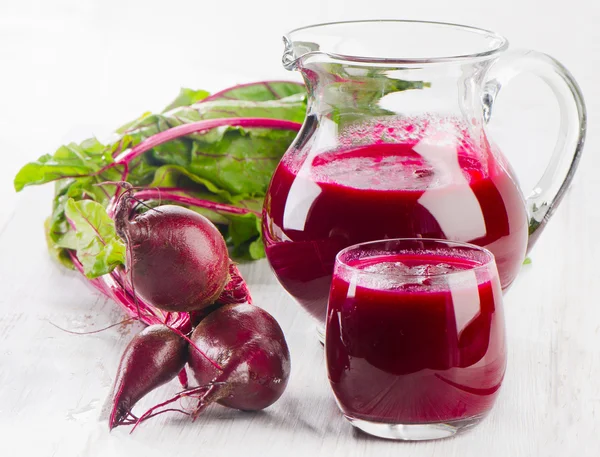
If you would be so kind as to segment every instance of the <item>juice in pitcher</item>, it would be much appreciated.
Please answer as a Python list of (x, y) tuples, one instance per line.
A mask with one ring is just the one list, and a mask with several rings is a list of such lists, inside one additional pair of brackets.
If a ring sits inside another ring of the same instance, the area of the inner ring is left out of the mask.
[(343, 248), (356, 243), (387, 238), (408, 237), (439, 238), (473, 243), (490, 249), (495, 254), (503, 289), (507, 288), (517, 275), (526, 251), (528, 223), (523, 198), (506, 165), (497, 151), (493, 152), (487, 143), (477, 142), (471, 138), (465, 125), (455, 118), (438, 118), (429, 116), (421, 118), (387, 118), (353, 128), (341, 136), (339, 147), (334, 150), (303, 153), (289, 152), (276, 171), (267, 197), (264, 215), (264, 233), (267, 257), (280, 282), (312, 316), (323, 323), (335, 256)]

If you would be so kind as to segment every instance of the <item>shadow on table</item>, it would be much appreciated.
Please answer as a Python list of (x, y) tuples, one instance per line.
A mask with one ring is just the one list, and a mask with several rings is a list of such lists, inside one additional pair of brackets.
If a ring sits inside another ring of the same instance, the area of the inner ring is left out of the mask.
[[(297, 433), (300, 429), (309, 434), (314, 434), (322, 436), (333, 433), (339, 429), (340, 424), (345, 426), (343, 418), (332, 398), (322, 399), (310, 399), (310, 401), (301, 401), (297, 398), (289, 397), (284, 397), (271, 407), (261, 411), (242, 411), (224, 407), (220, 405), (212, 405), (197, 418), (196, 422), (200, 427), (221, 422), (234, 422), (238, 424), (246, 423), (250, 426), (254, 422), (275, 432), (282, 432)], [(165, 421), (165, 426), (178, 428), (182, 426), (189, 426), (190, 418), (181, 414), (170, 414)]]

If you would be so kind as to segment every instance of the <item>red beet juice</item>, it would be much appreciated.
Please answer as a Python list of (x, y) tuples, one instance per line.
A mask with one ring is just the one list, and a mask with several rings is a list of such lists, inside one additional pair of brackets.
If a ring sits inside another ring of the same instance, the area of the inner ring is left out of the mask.
[[(506, 363), (504, 324), (501, 301), (502, 293), (496, 270), (480, 269), (475, 261), (438, 255), (393, 254), (349, 261), (350, 270), (338, 272), (333, 276), (326, 330), (326, 349), (329, 379), (339, 405), (347, 417), (376, 423), (397, 424), (422, 424), (450, 422), (482, 417), (491, 409), (503, 379)], [(397, 278), (408, 272), (423, 272), (423, 277), (417, 276), (398, 282)], [(441, 276), (427, 277), (432, 273), (442, 272)]]
[(439, 238), (473, 243), (490, 249), (495, 256), (503, 289), (507, 288), (517, 275), (525, 254), (528, 235), (527, 217), (523, 198), (505, 160), (484, 141), (474, 142), (456, 120), (442, 122), (401, 120), (368, 126), (369, 138), (353, 133), (338, 141), (335, 150), (313, 150), (309, 147), (288, 151), (274, 174), (265, 202), (263, 217), (263, 229), (267, 258), (280, 283), (311, 314), (323, 325), (335, 255), (345, 247), (362, 242), (386, 238), (409, 237)]

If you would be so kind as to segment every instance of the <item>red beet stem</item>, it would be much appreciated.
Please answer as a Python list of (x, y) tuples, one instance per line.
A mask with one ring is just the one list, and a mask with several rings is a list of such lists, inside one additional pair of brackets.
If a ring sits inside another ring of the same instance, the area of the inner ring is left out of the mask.
[(179, 378), (180, 383), (184, 389), (187, 389), (189, 385), (188, 380), (187, 372), (185, 368), (185, 366), (180, 372), (178, 375), (178, 380)]
[(215, 368), (218, 370), (223, 371), (222, 367), (207, 356), (207, 354), (200, 349), (198, 347), (188, 336), (183, 333), (178, 329), (174, 327), (172, 327), (167, 324), (165, 324), (173, 331), (186, 341), (200, 354)]
[[(189, 331), (191, 327), (189, 315), (186, 313), (174, 313), (168, 316), (164, 313), (148, 304), (139, 298), (137, 298), (137, 304), (131, 292), (126, 286), (119, 273), (115, 270), (110, 274), (94, 279), (86, 279), (90, 284), (104, 295), (113, 300), (129, 315), (133, 318), (138, 319), (147, 325), (160, 324), (165, 323), (172, 327)], [(74, 252), (70, 252), (70, 256), (76, 268), (83, 274), (83, 267)], [(141, 312), (138, 315), (138, 307)]]
[(232, 91), (238, 89), (245, 87), (261, 84), (266, 85), (268, 88), (270, 83), (286, 83), (293, 84), (304, 87), (304, 84), (297, 82), (293, 81), (281, 80), (269, 80), (267, 81), (262, 81), (240, 84), (233, 86), (223, 90), (217, 92), (203, 99), (198, 103), (205, 103), (203, 102), (213, 101), (217, 99), (223, 98), (223, 96)]
[(200, 199), (185, 194), (185, 190), (181, 189), (165, 188), (150, 188), (139, 191), (134, 194), (135, 198), (143, 201), (154, 200), (166, 200), (191, 206), (209, 209), (215, 211), (241, 215), (251, 213), (260, 216), (259, 212), (227, 204)]
[(219, 118), (180, 125), (158, 133), (146, 139), (128, 151), (120, 154), (115, 160), (115, 164), (129, 163), (138, 156), (159, 145), (182, 136), (212, 129), (217, 127), (226, 126), (231, 126), (257, 128), (267, 128), (299, 131), (302, 124), (295, 122), (277, 119), (263, 118)]

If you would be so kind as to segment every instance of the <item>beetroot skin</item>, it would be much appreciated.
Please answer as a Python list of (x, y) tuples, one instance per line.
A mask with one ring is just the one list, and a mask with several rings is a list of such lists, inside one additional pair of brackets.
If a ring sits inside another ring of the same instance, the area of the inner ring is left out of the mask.
[(119, 203), (115, 218), (116, 231), (128, 244), (127, 266), (131, 271), (131, 279), (136, 293), (149, 303), (165, 311), (187, 312), (201, 309), (214, 303), (220, 295), (228, 281), (229, 258), (225, 241), (216, 227), (205, 217), (189, 209), (174, 205), (163, 205), (136, 216), (129, 221), (130, 199), (125, 195)]
[(207, 356), (222, 367), (223, 371), (217, 370), (193, 345), (189, 346), (189, 364), (200, 386), (214, 384), (200, 401), (200, 410), (215, 401), (225, 406), (243, 410), (261, 410), (273, 404), (283, 393), (287, 384), (290, 371), (290, 353), (282, 331), (276, 320), (267, 312), (261, 308), (248, 304), (230, 304), (215, 310), (200, 322), (192, 334), (191, 341)]
[(134, 337), (125, 350), (120, 362), (113, 390), (112, 399), (113, 406), (109, 420), (110, 429), (119, 425), (131, 423), (137, 419), (131, 412), (134, 405), (146, 394), (176, 377), (185, 365), (188, 353), (187, 348), (188, 343), (165, 325), (157, 324), (148, 327)]

